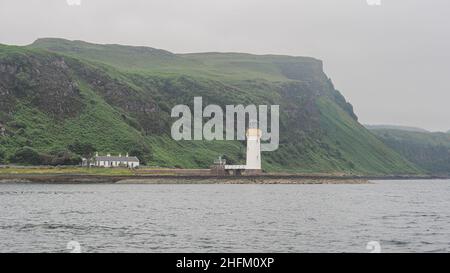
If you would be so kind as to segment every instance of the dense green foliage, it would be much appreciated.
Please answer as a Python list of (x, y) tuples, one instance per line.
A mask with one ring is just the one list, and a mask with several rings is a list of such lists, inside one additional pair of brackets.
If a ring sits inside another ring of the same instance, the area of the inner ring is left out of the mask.
[(95, 148), (100, 153), (129, 153), (137, 156), (148, 165), (168, 167), (199, 168), (208, 167), (220, 154), (235, 164), (245, 163), (245, 143), (238, 141), (173, 141), (170, 136), (170, 127), (174, 120), (170, 116), (171, 108), (178, 104), (192, 105), (194, 96), (202, 96), (204, 105), (255, 104), (280, 105), (280, 147), (277, 151), (263, 154), (263, 168), (268, 171), (360, 173), (365, 174), (402, 174), (421, 173), (414, 165), (386, 146), (359, 123), (352, 107), (334, 86), (323, 72), (321, 61), (312, 58), (283, 56), (228, 53), (177, 54), (150, 48), (113, 45), (96, 45), (78, 41), (69, 41), (58, 39), (42, 39), (27, 47), (0, 46), (0, 123), (6, 127), (6, 136), (0, 137), (0, 147), (4, 150), (6, 161), (13, 162), (21, 148), (26, 146), (40, 154), (48, 154), (56, 150), (70, 150), (83, 157), (83, 149), (74, 149), (73, 144), (78, 142)]
[(2, 164), (6, 162), (5, 153), (6, 152), (2, 149), (0, 149), (0, 164)]
[(48, 165), (52, 166), (67, 165), (76, 165), (81, 162), (81, 158), (75, 154), (69, 152), (65, 150), (53, 151), (49, 153), (45, 153), (39, 152), (34, 149), (30, 147), (24, 147), (16, 150), (15, 153), (10, 156), (9, 161), (12, 163), (24, 165)]
[(94, 154), (96, 151), (96, 149), (92, 144), (88, 143), (82, 143), (77, 140), (72, 144), (68, 144), (68, 149), (72, 152), (76, 154), (81, 155), (85, 158), (91, 158)]
[(384, 143), (429, 173), (433, 174), (450, 175), (450, 133), (437, 133), (388, 129), (373, 129), (373, 133), (377, 135)]
[(22, 147), (24, 148), (20, 148), (10, 157), (11, 162), (15, 163), (24, 164), (39, 165), (41, 162), (41, 155), (37, 151), (32, 148), (28, 147)]

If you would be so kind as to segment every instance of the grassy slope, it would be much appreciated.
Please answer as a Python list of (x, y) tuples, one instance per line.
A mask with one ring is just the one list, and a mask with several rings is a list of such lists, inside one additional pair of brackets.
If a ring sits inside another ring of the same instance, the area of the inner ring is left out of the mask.
[[(112, 79), (119, 80), (134, 92), (157, 99), (160, 105), (166, 103), (168, 107), (183, 100), (189, 102), (195, 94), (215, 102), (249, 104), (286, 103), (277, 91), (281, 83), (302, 82), (305, 74), (305, 80), (312, 79), (320, 83), (323, 79), (320, 62), (311, 58), (279, 56), (258, 56), (247, 54), (225, 54), (213, 53), (177, 55), (164, 51), (145, 48), (94, 45), (81, 42), (69, 42), (62, 40), (40, 40), (32, 47), (55, 50), (74, 59), (85, 66), (101, 70)], [(13, 121), (24, 125), (19, 134), (0, 139), (1, 148), (10, 154), (18, 147), (31, 146), (43, 151), (63, 148), (78, 138), (95, 144), (99, 151), (124, 152), (132, 145), (141, 144), (148, 146), (151, 152), (150, 164), (157, 166), (196, 168), (208, 166), (217, 155), (225, 154), (236, 163), (243, 163), (245, 147), (242, 143), (221, 141), (209, 142), (193, 141), (175, 142), (166, 134), (147, 134), (125, 122), (121, 115), (125, 115), (131, 120), (136, 117), (109, 103), (83, 78), (74, 76), (80, 90), (85, 106), (79, 115), (55, 122), (53, 118), (25, 101), (20, 102), (13, 115)], [(418, 169), (384, 145), (327, 96), (321, 96), (315, 103), (320, 112), (320, 134), (300, 130), (293, 133), (285, 125), (280, 133), (290, 136), (288, 140), (282, 140), (279, 151), (263, 154), (263, 167), (269, 171), (315, 172), (339, 172), (373, 174), (418, 173)], [(0, 46), (0, 57), (9, 58), (15, 54), (30, 54), (43, 55), (50, 54), (39, 50)], [(291, 116), (287, 113), (282, 113), (282, 123)], [(190, 81), (197, 85), (189, 90)], [(172, 88), (166, 89), (167, 82), (173, 84)], [(299, 96), (299, 102), (305, 98)], [(201, 90), (196, 93), (200, 85)], [(187, 76), (189, 81), (183, 79)]]
[(126, 72), (161, 75), (162, 76), (184, 75), (225, 80), (238, 80), (261, 79), (273, 81), (289, 81), (288, 77), (282, 74), (278, 66), (274, 65), (274, 62), (285, 63), (306, 63), (317, 62), (317, 60), (307, 57), (297, 57), (270, 55), (257, 55), (238, 53), (205, 53), (183, 54), (175, 54), (162, 50), (145, 47), (138, 47), (115, 45), (101, 45), (88, 43), (81, 41), (69, 41), (61, 39), (39, 39), (29, 47), (32, 48), (43, 49), (61, 53), (78, 58), (82, 58), (87, 61), (94, 60), (101, 63), (112, 66)]
[[(400, 155), (394, 152), (386, 146), (372, 134), (361, 125), (353, 121), (341, 108), (337, 107), (327, 99), (319, 99), (320, 108), (322, 112), (322, 125), (326, 128), (329, 133), (326, 137), (328, 144), (332, 146), (337, 146), (342, 153), (338, 157), (341, 161), (348, 162), (347, 166), (343, 165), (346, 169), (351, 168), (363, 173), (379, 173), (388, 174), (400, 169), (405, 168), (405, 163)], [(415, 169), (420, 173), (420, 170), (410, 163), (406, 163), (408, 168)], [(340, 165), (335, 161), (336, 166), (343, 167)]]
[(430, 173), (449, 175), (450, 173), (450, 133), (416, 132), (393, 129), (375, 129), (371, 131), (388, 146), (395, 150), (399, 153)]

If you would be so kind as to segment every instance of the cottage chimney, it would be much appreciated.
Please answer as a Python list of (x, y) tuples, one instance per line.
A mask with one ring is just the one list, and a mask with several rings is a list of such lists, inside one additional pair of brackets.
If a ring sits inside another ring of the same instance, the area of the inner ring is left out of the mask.
[(119, 157), (122, 157), (122, 155), (123, 154), (119, 153)]
[(99, 153), (97, 151), (95, 155), (96, 155), (97, 158), (99, 155)]
[(129, 155), (130, 154), (126, 153), (126, 157), (129, 157)]
[(109, 153), (107, 153), (107, 157), (110, 157), (112, 155)]

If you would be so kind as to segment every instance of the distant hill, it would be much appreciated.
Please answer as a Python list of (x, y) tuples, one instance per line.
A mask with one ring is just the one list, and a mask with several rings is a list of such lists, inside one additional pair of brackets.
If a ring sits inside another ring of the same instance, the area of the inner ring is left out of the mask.
[(422, 132), (406, 130), (390, 129), (372, 129), (372, 132), (387, 145), (401, 154), (410, 161), (421, 167), (429, 173), (436, 174), (450, 175), (450, 134), (446, 133), (440, 133)]
[(239, 53), (214, 53), (176, 54), (160, 49), (114, 45), (102, 45), (59, 39), (39, 39), (30, 46), (22, 47), (0, 45), (0, 122), (6, 133), (0, 137), (0, 162), (38, 164), (46, 163), (57, 164), (69, 154), (78, 152), (79, 143), (93, 145), (98, 152), (124, 153), (129, 152), (152, 166), (195, 168), (209, 167), (214, 158), (223, 154), (231, 162), (240, 163), (245, 161), (245, 143), (237, 141), (173, 141), (170, 136), (170, 128), (173, 121), (170, 117), (171, 108), (178, 104), (192, 105), (194, 96), (202, 96), (205, 104), (229, 105), (234, 104), (280, 104), (280, 148), (275, 152), (263, 153), (263, 168), (268, 171), (357, 173), (362, 174), (421, 174), (420, 169), (387, 146), (359, 123), (353, 109), (322, 70), (322, 62), (314, 58), (270, 55), (255, 55)]
[(430, 131), (421, 128), (415, 127), (402, 126), (392, 125), (363, 125), (370, 130), (385, 129), (399, 130), (403, 131), (416, 132), (421, 132), (426, 133)]

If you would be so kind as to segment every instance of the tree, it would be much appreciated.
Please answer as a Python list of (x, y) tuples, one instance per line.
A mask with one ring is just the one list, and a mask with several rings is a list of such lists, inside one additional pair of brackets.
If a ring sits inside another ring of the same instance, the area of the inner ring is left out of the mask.
[(134, 156), (137, 157), (142, 165), (146, 165), (148, 160), (152, 160), (152, 154), (149, 148), (145, 145), (140, 144), (136, 144), (130, 148), (128, 152), (130, 156)]
[(96, 149), (92, 144), (88, 143), (82, 143), (78, 141), (77, 141), (72, 144), (68, 145), (68, 149), (74, 153), (83, 157), (86, 158), (88, 165), (89, 167), (90, 165), (90, 161), (96, 151)]
[(5, 161), (5, 153), (1, 148), (0, 150), (0, 164), (3, 164)]
[(51, 151), (47, 157), (48, 159), (48, 165), (58, 166), (59, 165), (77, 165), (81, 163), (81, 159), (79, 155), (77, 155), (72, 152), (65, 150), (53, 150), (55, 151)]
[(18, 150), (11, 156), (10, 161), (13, 163), (28, 164), (33, 165), (37, 165), (41, 164), (41, 156), (37, 151), (30, 147), (23, 147)]

